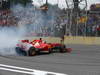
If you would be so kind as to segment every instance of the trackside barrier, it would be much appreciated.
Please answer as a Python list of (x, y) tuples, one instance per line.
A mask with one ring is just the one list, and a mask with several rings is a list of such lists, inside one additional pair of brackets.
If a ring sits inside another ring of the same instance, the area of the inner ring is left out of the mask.
[[(78, 44), (91, 45), (100, 45), (100, 37), (87, 37), (73, 36), (65, 36), (65, 38), (64, 43), (67, 44)], [(60, 40), (62, 40), (58, 37), (42, 37), (43, 39), (44, 40), (51, 43), (60, 43)], [(26, 37), (31, 40), (35, 39), (39, 39), (41, 37)]]

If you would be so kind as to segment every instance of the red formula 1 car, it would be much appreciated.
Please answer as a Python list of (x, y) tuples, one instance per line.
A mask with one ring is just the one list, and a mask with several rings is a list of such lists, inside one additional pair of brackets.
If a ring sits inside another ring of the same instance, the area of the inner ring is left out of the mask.
[(59, 43), (48, 43), (44, 42), (40, 39), (41, 40), (34, 40), (31, 42), (28, 41), (30, 40), (22, 40), (18, 43), (16, 47), (16, 52), (19, 54), (23, 55), (27, 56), (26, 55), (31, 56), (38, 55), (36, 54), (43, 53), (51, 53), (55, 51), (58, 51), (63, 53), (64, 52), (71, 52), (71, 48), (66, 48), (66, 46)]

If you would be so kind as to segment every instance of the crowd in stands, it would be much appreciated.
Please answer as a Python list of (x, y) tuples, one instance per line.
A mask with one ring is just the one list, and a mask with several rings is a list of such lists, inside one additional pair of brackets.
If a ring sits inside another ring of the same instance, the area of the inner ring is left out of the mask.
[(0, 10), (0, 26), (15, 26), (16, 24), (16, 19), (13, 15), (10, 9), (6, 9), (4, 10)]
[[(78, 35), (84, 36), (82, 35), (91, 36), (100, 36), (100, 19), (99, 18), (97, 19), (90, 16), (92, 15), (88, 15), (88, 18), (86, 24), (84, 23), (80, 23), (78, 26)], [(100, 17), (99, 15), (98, 17)]]
[(88, 18), (87, 25), (87, 34), (91, 36), (100, 36), (100, 4), (98, 3), (96, 4), (92, 4), (90, 7), (90, 12), (88, 16), (89, 20)]
[(94, 4), (92, 5), (91, 6), (89, 12), (87, 16), (87, 20), (86, 23), (85, 23), (82, 24), (81, 22), (78, 28), (79, 29), (78, 32), (79, 35), (94, 36), (100, 36), (100, 4)]
[[(84, 22), (84, 23), (81, 23), (79, 24), (77, 29), (78, 29), (77, 35), (82, 36), (85, 35), (85, 36), (100, 36), (100, 9), (98, 10), (96, 9), (96, 13), (90, 13), (88, 14), (86, 23)], [(9, 27), (9, 26), (17, 26), (17, 21), (19, 20), (13, 15), (12, 11), (10, 9), (0, 9), (0, 26), (4, 27), (4, 26), (8, 26)], [(62, 18), (63, 18), (62, 16), (61, 19), (56, 18), (59, 20), (57, 21), (57, 26), (58, 28), (55, 29), (59, 29), (62, 28), (63, 31), (65, 27), (63, 27), (63, 25), (65, 25), (68, 22), (68, 20), (63, 20)], [(49, 34), (45, 33), (47, 31), (43, 32), (43, 34), (37, 34), (37, 36), (42, 36), (42, 35), (45, 35), (48, 36)], [(59, 25), (59, 27), (58, 27), (58, 24), (60, 24), (59, 22), (62, 21), (62, 20), (65, 21), (63, 23), (61, 22), (61, 25)], [(92, 7), (90, 9), (92, 9), (92, 11), (95, 11), (93, 9), (95, 9), (95, 8)], [(64, 19), (68, 19), (66, 18), (67, 16), (65, 17), (66, 14), (64, 14)], [(64, 11), (59, 14), (63, 14)], [(57, 31), (56, 34), (57, 34), (57, 32), (60, 33), (60, 31)], [(65, 32), (62, 33), (61, 31), (61, 34), (63, 34), (64, 33), (65, 34)], [(48, 30), (48, 32), (50, 32), (50, 30)], [(45, 30), (45, 29), (42, 29)], [(46, 28), (44, 27), (44, 28)], [(93, 5), (92, 5), (93, 6)], [(91, 10), (90, 11), (91, 11)], [(66, 12), (65, 12), (66, 13)], [(98, 12), (98, 13), (97, 12)], [(62, 27), (61, 27), (62, 26)]]

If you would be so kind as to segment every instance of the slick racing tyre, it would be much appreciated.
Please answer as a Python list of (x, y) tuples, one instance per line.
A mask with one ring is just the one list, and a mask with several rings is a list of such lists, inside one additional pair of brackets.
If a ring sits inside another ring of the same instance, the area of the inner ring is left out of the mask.
[(19, 47), (16, 47), (15, 49), (17, 54), (21, 56), (24, 56), (22, 55), (26, 56), (27, 54), (24, 50)]
[(52, 49), (50, 47), (48, 54), (52, 53)]
[(28, 50), (28, 55), (31, 56), (35, 56), (36, 54), (36, 49), (34, 47), (30, 47), (29, 52)]
[(62, 53), (66, 52), (66, 47), (67, 46), (63, 45), (59, 48), (60, 50), (59, 49), (60, 53)]

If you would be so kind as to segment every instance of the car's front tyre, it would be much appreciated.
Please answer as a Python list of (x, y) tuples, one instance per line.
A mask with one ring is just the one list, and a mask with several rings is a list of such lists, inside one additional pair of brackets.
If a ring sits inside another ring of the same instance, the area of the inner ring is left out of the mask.
[(59, 48), (60, 52), (61, 53), (67, 52), (66, 51), (66, 47), (67, 46), (63, 45)]

